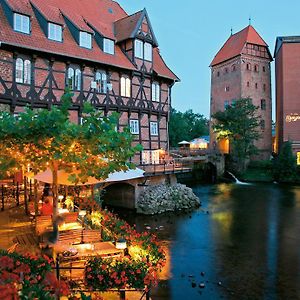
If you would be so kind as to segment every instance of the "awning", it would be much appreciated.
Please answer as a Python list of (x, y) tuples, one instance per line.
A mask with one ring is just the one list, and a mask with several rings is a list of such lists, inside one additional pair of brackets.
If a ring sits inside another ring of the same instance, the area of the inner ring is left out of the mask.
[(187, 141), (182, 141), (177, 144), (182, 145), (188, 145), (191, 143)]
[[(121, 171), (112, 173), (104, 180), (99, 180), (93, 177), (89, 177), (86, 183), (78, 183), (77, 185), (94, 185), (100, 183), (104, 183), (122, 181), (144, 177), (144, 170), (136, 168), (137, 169), (130, 169), (126, 171)], [(52, 184), (53, 180), (52, 173), (50, 169), (47, 169), (46, 171), (39, 173), (32, 178), (42, 182)], [(63, 170), (59, 170), (58, 173), (58, 184), (61, 185), (75, 185), (75, 184), (68, 179), (71, 173), (67, 173), (67, 172)], [(79, 173), (79, 171), (77, 171), (72, 174), (74, 174)]]

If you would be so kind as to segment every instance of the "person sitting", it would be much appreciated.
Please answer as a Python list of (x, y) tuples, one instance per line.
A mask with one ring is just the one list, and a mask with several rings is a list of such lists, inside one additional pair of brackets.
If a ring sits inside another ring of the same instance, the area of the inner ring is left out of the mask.
[(42, 216), (51, 216), (53, 213), (53, 207), (48, 197), (46, 197), (43, 204), (40, 212)]

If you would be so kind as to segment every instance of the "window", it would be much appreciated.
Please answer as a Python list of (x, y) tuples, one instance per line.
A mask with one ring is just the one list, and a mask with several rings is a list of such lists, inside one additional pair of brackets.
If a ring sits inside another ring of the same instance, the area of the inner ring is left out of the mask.
[(248, 88), (250, 86), (250, 82), (248, 80), (247, 85)]
[(227, 93), (230, 89), (230, 87), (228, 86), (227, 87), (226, 85), (225, 90)]
[(227, 109), (229, 106), (229, 102), (230, 101), (226, 100), (224, 102), (224, 109)]
[(247, 70), (251, 70), (251, 66), (248, 62), (246, 65)]
[(105, 72), (103, 71), (97, 71), (95, 77), (97, 88), (96, 86), (96, 91), (100, 93), (106, 93), (107, 91), (107, 76)]
[(80, 31), (79, 40), (79, 45), (82, 47), (90, 49), (92, 48), (92, 35), (89, 33), (82, 31)]
[(261, 120), (260, 122), (260, 126), (263, 131), (265, 128), (265, 120)]
[(225, 68), (225, 73), (228, 73), (228, 68)]
[(114, 55), (115, 51), (114, 46), (114, 41), (106, 38), (104, 38), (103, 41), (103, 51), (106, 53)]
[(31, 82), (31, 62), (28, 60), (24, 60), (21, 58), (17, 58), (16, 61), (16, 68), (15, 72), (16, 82), (19, 83), (30, 84)]
[(218, 78), (220, 76), (220, 72), (218, 70), (217, 75)]
[(254, 67), (254, 71), (257, 72), (258, 72), (258, 65), (255, 65)]
[(300, 165), (300, 152), (297, 152), (297, 165)]
[(263, 72), (265, 72), (265, 66), (262, 67)]
[(122, 76), (121, 79), (121, 96), (126, 97), (130, 97), (131, 95), (131, 80), (127, 77)]
[(158, 135), (158, 123), (156, 122), (150, 122), (150, 134), (156, 136)]
[(143, 59), (143, 54), (144, 56), (143, 49), (143, 42), (140, 40), (136, 39), (135, 42), (135, 57), (138, 58)]
[(232, 107), (234, 107), (236, 103), (236, 100), (234, 99), (232, 99), (231, 104)]
[(22, 15), (17, 13), (14, 13), (14, 30), (20, 32), (28, 34), (30, 33), (30, 20), (29, 16)]
[(257, 90), (258, 86), (258, 83), (255, 83), (255, 87)]
[(234, 65), (232, 65), (232, 72), (236, 71), (236, 66)]
[(130, 120), (130, 125), (129, 123), (130, 127), (130, 132), (133, 134), (139, 134), (139, 121), (137, 120)]
[(266, 91), (266, 84), (263, 84), (263, 91)]
[(74, 70), (74, 69), (70, 67), (68, 70), (67, 85), (71, 90), (80, 90), (81, 88), (81, 72), (78, 68)]
[(51, 40), (57, 41), (61, 42), (62, 40), (62, 26), (52, 23), (49, 22), (48, 25), (48, 38)]
[(151, 44), (146, 42), (144, 45), (144, 59), (148, 61), (152, 61), (152, 46)]
[(266, 100), (265, 99), (261, 99), (261, 110), (266, 110)]
[(159, 102), (160, 100), (160, 87), (158, 83), (152, 83), (152, 101), (154, 101)]

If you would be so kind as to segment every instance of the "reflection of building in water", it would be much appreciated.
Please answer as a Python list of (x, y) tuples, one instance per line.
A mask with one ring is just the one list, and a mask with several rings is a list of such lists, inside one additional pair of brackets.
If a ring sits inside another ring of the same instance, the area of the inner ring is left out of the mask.
[(300, 71), (300, 36), (290, 36), (286, 37), (278, 37), (276, 41), (275, 51), (274, 56), (275, 58), (276, 74), (276, 149), (277, 153), (280, 149), (284, 141), (291, 141), (294, 153), (297, 154), (297, 162), (300, 166), (300, 103), (299, 99), (300, 95), (300, 87), (299, 83)]

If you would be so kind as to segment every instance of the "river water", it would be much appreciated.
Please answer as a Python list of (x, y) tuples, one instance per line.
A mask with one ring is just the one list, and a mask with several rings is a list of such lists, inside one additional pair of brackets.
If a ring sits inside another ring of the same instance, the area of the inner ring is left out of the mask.
[(232, 299), (237, 300), (247, 299), (252, 300), (260, 299), (271, 300), (292, 300), (300, 299), (300, 187), (285, 187), (274, 184), (252, 184), (248, 185), (232, 184), (219, 184), (217, 185), (201, 185), (193, 186), (193, 190), (202, 202), (202, 207), (190, 213), (165, 215), (149, 217), (139, 216), (128, 216), (128, 220), (137, 224), (138, 230), (144, 231), (147, 225), (151, 227), (151, 231), (156, 232), (165, 248), (168, 255), (168, 263), (162, 275), (159, 287), (153, 291), (152, 296), (154, 300)]

